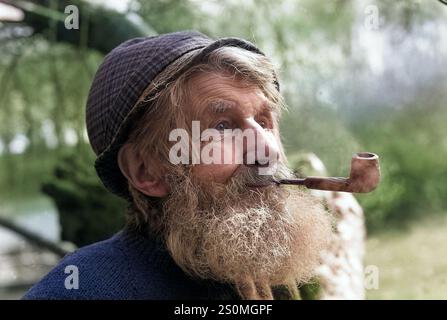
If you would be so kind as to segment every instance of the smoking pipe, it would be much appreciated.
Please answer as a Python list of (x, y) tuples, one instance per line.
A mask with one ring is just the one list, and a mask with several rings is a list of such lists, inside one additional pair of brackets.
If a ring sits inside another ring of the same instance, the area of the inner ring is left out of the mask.
[(278, 184), (303, 185), (310, 189), (326, 190), (331, 191), (338, 191), (356, 193), (365, 193), (373, 191), (378, 186), (380, 179), (379, 157), (375, 153), (364, 152), (354, 154), (352, 158), (350, 175), (348, 178), (336, 177), (317, 177), (311, 176), (300, 179), (283, 179), (274, 181)]

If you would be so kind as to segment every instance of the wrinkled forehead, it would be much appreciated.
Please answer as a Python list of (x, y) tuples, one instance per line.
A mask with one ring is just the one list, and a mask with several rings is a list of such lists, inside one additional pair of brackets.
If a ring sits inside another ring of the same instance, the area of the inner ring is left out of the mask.
[(199, 73), (190, 79), (189, 84), (189, 92), (191, 102), (190, 106), (192, 114), (198, 114), (209, 113), (215, 114), (231, 112), (236, 112), (241, 113), (248, 117), (255, 114), (267, 112), (275, 112), (278, 106), (267, 98), (260, 87), (254, 84), (232, 76), (215, 73)]

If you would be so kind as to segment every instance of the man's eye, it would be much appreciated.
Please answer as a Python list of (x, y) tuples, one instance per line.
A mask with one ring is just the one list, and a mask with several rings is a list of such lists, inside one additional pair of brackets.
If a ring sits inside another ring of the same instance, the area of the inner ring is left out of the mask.
[(268, 119), (260, 118), (262, 119), (257, 120), (257, 123), (263, 128), (267, 129), (271, 129), (271, 125), (270, 121), (266, 120)]
[(226, 129), (232, 129), (231, 123), (229, 121), (223, 120), (225, 121), (220, 121), (215, 127), (218, 131), (222, 131)]

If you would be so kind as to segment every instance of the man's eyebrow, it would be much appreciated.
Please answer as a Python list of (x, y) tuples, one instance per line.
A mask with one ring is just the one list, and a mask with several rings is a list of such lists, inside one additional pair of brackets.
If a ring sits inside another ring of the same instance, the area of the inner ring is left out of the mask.
[[(205, 110), (207, 110), (212, 113), (216, 114), (220, 114), (224, 113), (237, 106), (238, 105), (236, 102), (227, 100), (215, 100), (208, 102)], [(269, 101), (264, 101), (259, 107), (258, 113), (262, 113), (268, 111), (272, 112), (276, 112), (278, 108), (279, 107), (275, 104)]]
[(230, 109), (235, 107), (236, 105), (236, 103), (230, 101), (224, 100), (214, 100), (216, 101), (212, 101), (207, 104), (207, 109), (211, 111), (213, 113), (218, 113), (216, 114), (224, 113)]

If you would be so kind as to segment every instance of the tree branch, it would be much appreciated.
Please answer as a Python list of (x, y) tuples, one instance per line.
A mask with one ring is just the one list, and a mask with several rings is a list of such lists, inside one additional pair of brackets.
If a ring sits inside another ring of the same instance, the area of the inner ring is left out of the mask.
[(5, 218), (0, 216), (0, 226), (5, 228), (19, 235), (25, 239), (32, 244), (48, 250), (52, 252), (60, 257), (64, 256), (70, 252), (62, 247), (58, 244), (43, 238), (40, 236), (13, 223)]

